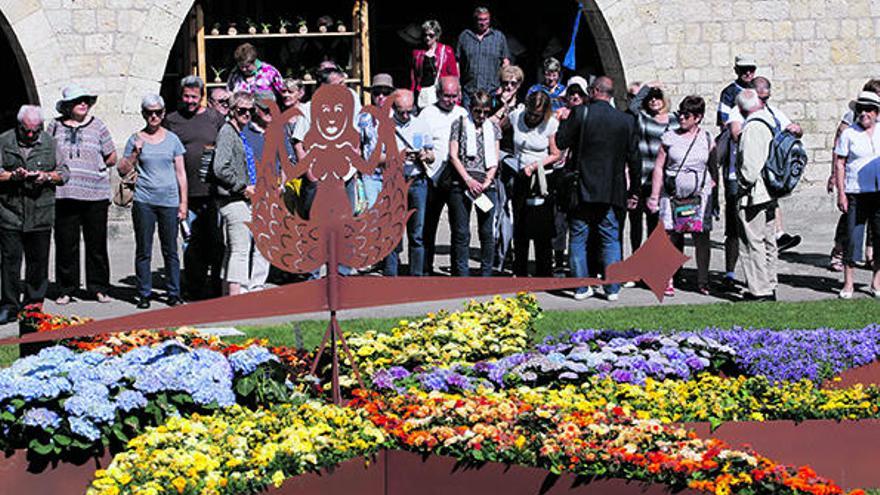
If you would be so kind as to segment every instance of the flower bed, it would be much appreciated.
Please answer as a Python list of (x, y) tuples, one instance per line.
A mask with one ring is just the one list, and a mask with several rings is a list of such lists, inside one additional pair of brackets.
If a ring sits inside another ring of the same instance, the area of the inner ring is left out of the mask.
[(377, 370), (391, 366), (411, 367), (436, 363), (471, 363), (483, 360), (499, 358), (509, 354), (525, 351), (533, 335), (533, 323), (541, 312), (533, 295), (522, 294), (512, 299), (504, 299), (497, 297), (486, 303), (469, 302), (463, 311), (452, 313), (442, 311), (417, 321), (403, 321), (388, 333), (369, 331), (359, 335), (345, 335), (348, 343), (362, 372), (369, 376)]
[(156, 346), (138, 348), (121, 356), (109, 356), (94, 352), (77, 353), (64, 347), (56, 346), (42, 350), (38, 355), (19, 359), (8, 368), (0, 370), (0, 429), (3, 433), (0, 444), (3, 449), (28, 448), (34, 455), (53, 457), (69, 454), (100, 453), (105, 446), (122, 446), (132, 437), (138, 435), (144, 426), (161, 424), (169, 416), (196, 411), (208, 411), (242, 402), (254, 403), (283, 400), (287, 391), (271, 364), (276, 358), (263, 348), (254, 346), (227, 356), (205, 349), (192, 350), (175, 341), (168, 341)]
[(286, 404), (267, 410), (254, 411), (236, 406), (211, 416), (194, 415), (190, 418), (172, 418), (163, 426), (148, 429), (146, 433), (132, 441), (125, 452), (118, 454), (108, 468), (97, 473), (88, 495), (107, 495), (123, 493), (192, 493), (237, 494), (254, 493), (270, 485), (280, 486), (288, 477), (334, 465), (351, 458), (375, 452), (385, 444), (385, 435), (359, 411), (315, 402), (307, 402), (298, 406)]
[[(239, 346), (185, 332), (135, 333), (65, 342), (73, 349), (93, 351), (63, 356), (78, 364), (72, 378), (23, 359), (30, 379), (47, 372), (43, 385), (69, 380), (59, 393), (3, 401), (4, 374), (0, 371), (0, 407), (6, 405), (5, 426), (17, 449), (26, 446), (56, 454), (68, 452), (55, 437), (56, 429), (81, 443), (88, 441), (70, 427), (75, 417), (91, 421), (101, 434), (90, 445), (105, 445), (117, 437), (118, 444), (140, 432), (104, 471), (99, 471), (89, 493), (251, 493), (269, 485), (279, 486), (288, 477), (319, 470), (351, 458), (395, 448), (432, 456), (450, 456), (459, 462), (516, 465), (572, 476), (627, 479), (704, 492), (838, 494), (842, 489), (807, 468), (792, 468), (778, 462), (801, 463), (802, 459), (768, 447), (767, 452), (735, 447), (761, 429), (739, 429), (746, 424), (773, 429), (774, 423), (739, 423), (745, 421), (877, 418), (880, 414), (880, 388), (857, 385), (836, 389), (820, 389), (818, 380), (876, 357), (877, 328), (856, 331), (801, 331), (788, 338), (783, 333), (709, 330), (674, 334), (577, 330), (531, 345), (534, 321), (541, 313), (532, 296), (468, 304), (463, 312), (431, 314), (419, 321), (403, 321), (388, 334), (373, 332), (348, 336), (349, 345), (374, 390), (359, 391), (347, 410), (315, 401), (291, 403), (284, 378), (300, 379), (306, 356), (280, 347), (269, 351), (254, 340)], [(154, 380), (170, 375), (172, 385), (189, 374), (195, 353), (234, 371), (228, 390), (233, 400), (206, 404), (196, 400), (197, 390), (187, 388), (148, 393), (138, 388), (140, 374), (104, 377), (105, 362), (136, 360), (141, 353), (160, 355), (169, 348), (180, 362), (170, 361), (147, 374)], [(860, 459), (838, 454), (828, 446), (820, 463), (823, 473), (832, 473), (851, 487), (853, 478), (880, 486), (880, 480), (823, 461), (831, 457), (853, 464)], [(880, 436), (880, 421), (861, 423), (813, 423), (808, 428), (785, 430), (791, 437), (808, 430), (815, 439), (835, 427), (862, 426), (865, 441)], [(149, 405), (136, 401), (138, 422), (128, 421), (120, 407), (125, 392), (139, 392)], [(702, 438), (679, 425), (687, 420), (702, 434), (726, 421), (736, 421), (717, 430), (722, 438)], [(759, 439), (800, 446), (798, 454), (814, 448), (767, 432)], [(286, 351), (298, 366), (282, 367), (275, 362)], [(74, 386), (80, 375), (98, 385)], [(850, 451), (872, 453), (870, 443)], [(152, 416), (149, 406), (160, 408), (162, 416)], [(90, 400), (74, 399), (87, 393)]]

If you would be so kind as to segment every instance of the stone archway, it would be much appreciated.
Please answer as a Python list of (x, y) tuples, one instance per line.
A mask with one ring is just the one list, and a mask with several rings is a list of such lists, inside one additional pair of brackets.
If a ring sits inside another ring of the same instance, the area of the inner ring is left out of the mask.
[(50, 31), (48, 20), (38, 2), (34, 1), (17, 2), (12, 0), (0, 1), (0, 31), (3, 35), (0, 45), (6, 44), (2, 57), (5, 67), (11, 68), (13, 73), (8, 76), (8, 84), (6, 90), (11, 92), (0, 107), (0, 119), (4, 128), (14, 124), (14, 116), (19, 106), (26, 103), (39, 105), (41, 101), (49, 101), (51, 89), (47, 83), (38, 88), (36, 81), (56, 81), (59, 75), (65, 74), (65, 70), (59, 59), (57, 64), (49, 63), (43, 64), (47, 57), (54, 61), (53, 50), (57, 55), (57, 44), (52, 36), (47, 35)]

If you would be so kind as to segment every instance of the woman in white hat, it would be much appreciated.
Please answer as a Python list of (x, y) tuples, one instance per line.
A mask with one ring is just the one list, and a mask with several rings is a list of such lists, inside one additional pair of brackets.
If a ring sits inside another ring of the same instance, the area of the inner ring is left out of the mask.
[(110, 275), (107, 242), (107, 219), (111, 188), (108, 169), (116, 164), (117, 157), (115, 146), (107, 126), (99, 119), (89, 114), (97, 99), (96, 95), (77, 85), (65, 87), (55, 108), (61, 116), (49, 123), (47, 131), (56, 141), (61, 161), (70, 169), (70, 180), (56, 190), (55, 240), (56, 248), (56, 279), (59, 289), (57, 304), (68, 304), (80, 286), (80, 235), (84, 241), (85, 247), (86, 291), (102, 303), (109, 302), (108, 292)]
[[(872, 242), (874, 253), (880, 252), (880, 135), (877, 131), (877, 119), (880, 112), (880, 96), (871, 91), (862, 91), (851, 105), (854, 112), (854, 122), (849, 128), (845, 129), (838, 140), (835, 150), (835, 177), (837, 181), (838, 199), (838, 208), (847, 215), (848, 240), (844, 258), (844, 282), (838, 296), (843, 299), (851, 299), (854, 291), (854, 254), (857, 248), (858, 237), (854, 232), (861, 226), (870, 221)], [(873, 276), (869, 292), (874, 297), (880, 297), (880, 264), (875, 260), (872, 268)]]

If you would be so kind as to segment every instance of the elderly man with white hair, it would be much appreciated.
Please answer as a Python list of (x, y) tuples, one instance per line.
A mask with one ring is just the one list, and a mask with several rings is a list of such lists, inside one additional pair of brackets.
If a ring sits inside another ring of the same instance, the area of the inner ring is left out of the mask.
[[(17, 127), (0, 134), (0, 254), (2, 261), (2, 292), (0, 296), (0, 323), (7, 323), (15, 320), (22, 305), (42, 305), (48, 284), (48, 267), (51, 233), (54, 221), (55, 188), (69, 179), (69, 169), (58, 160), (56, 143), (52, 137), (43, 130), (43, 116), (40, 107), (25, 104), (19, 111)], [(23, 288), (19, 280), (23, 255), (26, 266), (25, 282)]]
[(744, 300), (776, 300), (777, 275), (776, 270), (777, 252), (775, 222), (776, 202), (769, 194), (763, 181), (762, 172), (773, 136), (774, 118), (766, 109), (764, 103), (755, 90), (745, 89), (735, 98), (738, 108), (746, 118), (738, 146), (736, 168), (739, 190), (739, 201), (737, 211), (739, 230), (739, 250), (748, 290), (744, 295)]

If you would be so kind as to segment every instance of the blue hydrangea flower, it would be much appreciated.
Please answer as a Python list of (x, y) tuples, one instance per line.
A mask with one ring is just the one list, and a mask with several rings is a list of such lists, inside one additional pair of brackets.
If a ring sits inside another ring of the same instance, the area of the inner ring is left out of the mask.
[(58, 428), (61, 424), (61, 417), (56, 413), (46, 408), (39, 407), (27, 410), (22, 418), (22, 423), (27, 426), (37, 427), (44, 430)]

